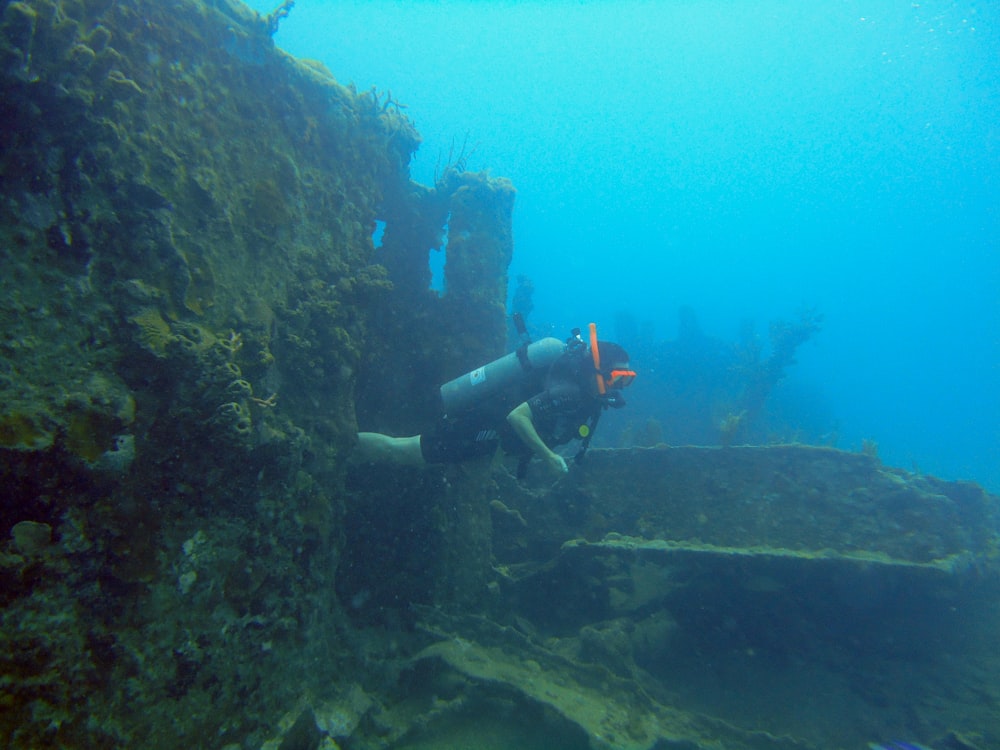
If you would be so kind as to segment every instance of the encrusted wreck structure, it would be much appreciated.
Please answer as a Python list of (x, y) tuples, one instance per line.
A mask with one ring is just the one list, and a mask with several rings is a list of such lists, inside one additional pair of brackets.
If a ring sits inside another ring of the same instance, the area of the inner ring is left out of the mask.
[[(897, 736), (980, 750), (1000, 743), (997, 647), (997, 500), (974, 485), (942, 482), (882, 467), (870, 456), (801, 447), (655, 448), (597, 452), (556, 485), (517, 483), (502, 466), (476, 464), (439, 471), (373, 472), (347, 463), (357, 427), (412, 434), (434, 417), (436, 385), (502, 353), (514, 190), (507, 181), (449, 166), (433, 187), (411, 182), (407, 167), (420, 138), (390, 96), (341, 85), (318, 63), (289, 58), (269, 38), (279, 17), (260, 17), (231, 0), (24, 0), (3, 2), (0, 23), (0, 315), (4, 321), (0, 352), (0, 597), (0, 736), (7, 747), (405, 748), (459, 746), (470, 736), (481, 747), (826, 749)], [(447, 229), (446, 294), (431, 291), (427, 259)]]

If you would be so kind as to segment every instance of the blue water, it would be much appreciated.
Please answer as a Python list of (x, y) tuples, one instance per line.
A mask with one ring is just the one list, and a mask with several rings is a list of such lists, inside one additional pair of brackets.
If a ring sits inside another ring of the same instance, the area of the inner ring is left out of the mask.
[[(678, 307), (692, 305), (706, 333), (731, 341), (748, 317), (763, 333), (772, 318), (792, 319), (804, 305), (824, 314), (824, 329), (802, 348), (783, 388), (809, 401), (838, 434), (838, 447), (859, 448), (863, 439), (875, 441), (884, 462), (951, 478), (972, 479), (1000, 492), (1000, 82), (1000, 4), (977, 2), (649, 2), (382, 2), (301, 0), (276, 34), (276, 44), (295, 56), (321, 59), (341, 82), (392, 91), (425, 139), (413, 165), (413, 178), (425, 183), (465, 144), (469, 168), (511, 178), (517, 190), (513, 274), (527, 274), (536, 286), (534, 318), (568, 328), (595, 320), (606, 331), (622, 310), (654, 325), (659, 340), (675, 337)], [(251, 7), (266, 13), (277, 0), (253, 0)]]

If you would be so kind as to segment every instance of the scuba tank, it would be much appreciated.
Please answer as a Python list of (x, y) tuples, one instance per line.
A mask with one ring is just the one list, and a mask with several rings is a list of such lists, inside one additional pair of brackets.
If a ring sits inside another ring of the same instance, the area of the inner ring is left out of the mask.
[(440, 387), (440, 395), (445, 413), (457, 412), (471, 407), (519, 380), (528, 371), (547, 369), (568, 348), (565, 343), (553, 337), (548, 337), (535, 342), (522, 344), (517, 350), (446, 383)]

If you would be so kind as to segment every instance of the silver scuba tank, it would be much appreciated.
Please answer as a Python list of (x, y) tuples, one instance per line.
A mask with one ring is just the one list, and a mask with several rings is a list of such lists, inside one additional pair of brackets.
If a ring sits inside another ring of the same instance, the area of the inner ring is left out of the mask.
[(553, 337), (547, 337), (519, 349), (448, 382), (439, 388), (445, 414), (466, 409), (496, 393), (517, 380), (527, 371), (548, 368), (566, 349), (565, 343)]

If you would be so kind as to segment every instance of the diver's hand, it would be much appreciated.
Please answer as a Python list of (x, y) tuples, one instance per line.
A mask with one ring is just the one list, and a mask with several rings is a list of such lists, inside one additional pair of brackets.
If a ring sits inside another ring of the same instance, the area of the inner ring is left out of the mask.
[(553, 452), (546, 459), (547, 464), (552, 471), (558, 474), (563, 474), (568, 473), (568, 467), (564, 458), (560, 455)]
[(519, 438), (532, 452), (536, 457), (543, 460), (550, 469), (560, 475), (568, 472), (568, 468), (564, 458), (550, 449), (541, 438), (536, 431), (530, 406), (527, 402), (523, 402), (512, 410), (507, 416), (507, 421)]

